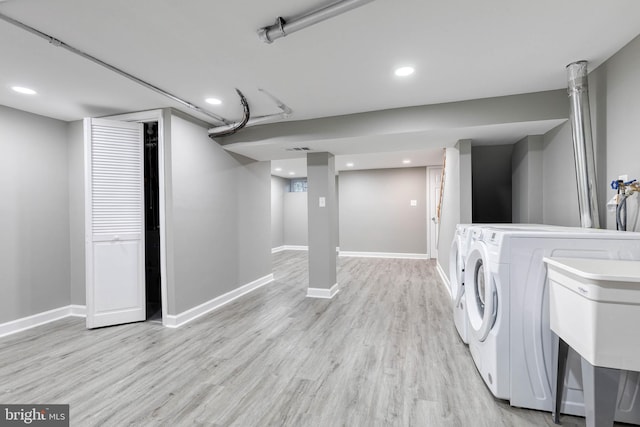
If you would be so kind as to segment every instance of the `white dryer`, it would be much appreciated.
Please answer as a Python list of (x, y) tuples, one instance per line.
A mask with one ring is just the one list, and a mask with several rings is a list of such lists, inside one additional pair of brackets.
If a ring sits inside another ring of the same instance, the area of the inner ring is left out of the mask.
[[(629, 259), (640, 260), (640, 233), (634, 233), (562, 227), (548, 230), (504, 229), (480, 227), (473, 230), (477, 236), (467, 256), (465, 272), (465, 298), (469, 319), (468, 339), (472, 356), (485, 383), (496, 397), (509, 400), (513, 406), (551, 411), (552, 338), (549, 323), (546, 270), (542, 261), (543, 256), (558, 256), (609, 259)], [(637, 373), (624, 373), (620, 383), (620, 397), (615, 420), (632, 423), (640, 423), (640, 380)], [(562, 412), (577, 415), (584, 415), (584, 409), (578, 358), (569, 361), (569, 379)]]

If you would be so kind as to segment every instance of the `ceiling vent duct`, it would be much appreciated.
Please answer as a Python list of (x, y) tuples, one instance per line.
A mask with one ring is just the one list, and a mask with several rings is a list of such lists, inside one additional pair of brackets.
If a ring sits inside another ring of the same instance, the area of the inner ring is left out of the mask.
[(343, 0), (328, 5), (321, 8), (287, 20), (281, 17), (277, 17), (273, 25), (261, 28), (257, 31), (259, 39), (266, 43), (271, 43), (275, 40), (323, 21), (364, 5), (374, 0)]
[(570, 103), (570, 118), (574, 151), (574, 155), (581, 227), (588, 228), (600, 228), (596, 187), (596, 173), (590, 114), (588, 91), (587, 61), (579, 61), (567, 65), (568, 87), (568, 92)]

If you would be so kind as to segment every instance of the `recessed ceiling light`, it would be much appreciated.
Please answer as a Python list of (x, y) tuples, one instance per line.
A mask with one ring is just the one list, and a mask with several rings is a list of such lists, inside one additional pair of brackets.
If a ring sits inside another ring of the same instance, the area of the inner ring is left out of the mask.
[(354, 165), (354, 163), (350, 162), (345, 164), (347, 165), (345, 166), (349, 167), (353, 167)]
[(209, 98), (205, 99), (205, 103), (206, 102), (213, 105), (221, 105), (222, 103), (222, 101), (220, 99), (216, 98)]
[(395, 75), (401, 77), (405, 77), (410, 75), (414, 73), (414, 68), (409, 66), (403, 66), (405, 67), (400, 67), (395, 70)]
[(295, 175), (295, 172), (289, 172), (289, 175)]
[(35, 95), (37, 92), (34, 90), (29, 88), (17, 86), (13, 86), (12, 89), (13, 90), (16, 92), (23, 94), (31, 95)]
[(407, 159), (406, 159), (401, 162), (404, 164), (410, 164), (411, 162), (411, 160)]
[(274, 169), (277, 173), (278, 172), (282, 171), (282, 168), (278, 167)]

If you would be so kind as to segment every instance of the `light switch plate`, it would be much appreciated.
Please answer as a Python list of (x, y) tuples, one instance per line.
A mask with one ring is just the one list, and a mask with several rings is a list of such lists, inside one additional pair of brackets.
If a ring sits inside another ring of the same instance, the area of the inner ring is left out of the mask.
[(417, 200), (410, 200), (410, 206), (415, 207), (417, 206)]
[(319, 197), (319, 207), (326, 207), (326, 201), (325, 197)]

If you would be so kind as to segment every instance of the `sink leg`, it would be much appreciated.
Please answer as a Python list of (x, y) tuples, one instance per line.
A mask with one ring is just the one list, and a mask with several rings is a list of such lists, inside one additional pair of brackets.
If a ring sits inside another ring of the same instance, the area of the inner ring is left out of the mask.
[(613, 426), (617, 401), (618, 388), (620, 376), (620, 370), (593, 366), (583, 358), (581, 360), (581, 367), (583, 379), (584, 398), (586, 421), (586, 427), (598, 427)]
[(556, 355), (556, 371), (554, 377), (554, 382), (552, 392), (552, 400), (553, 404), (552, 419), (555, 424), (560, 424), (560, 414), (564, 385), (566, 368), (569, 348), (568, 344), (554, 333), (552, 333), (554, 341), (554, 352)]

